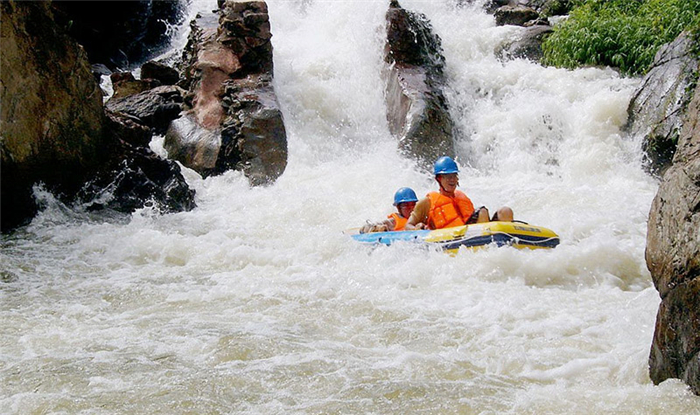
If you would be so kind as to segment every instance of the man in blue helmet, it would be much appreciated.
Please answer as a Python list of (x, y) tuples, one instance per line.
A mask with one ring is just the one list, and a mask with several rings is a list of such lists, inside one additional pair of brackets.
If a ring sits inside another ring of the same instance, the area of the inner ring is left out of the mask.
[[(472, 202), (465, 194), (457, 189), (459, 182), (458, 174), (459, 170), (457, 164), (452, 158), (445, 156), (440, 158), (435, 162), (434, 169), (435, 178), (440, 187), (439, 192), (430, 192), (427, 197), (418, 201), (406, 225), (406, 230), (423, 229), (439, 229), (489, 221), (489, 211), (484, 207), (475, 210)], [(513, 221), (513, 211), (508, 207), (501, 207), (491, 220), (508, 221)]]
[(391, 231), (398, 231), (405, 230), (405, 226), (418, 200), (415, 192), (410, 188), (406, 187), (402, 187), (395, 192), (393, 205), (396, 206), (398, 212), (390, 214), (387, 219), (377, 223), (368, 223), (360, 229), (360, 233)]

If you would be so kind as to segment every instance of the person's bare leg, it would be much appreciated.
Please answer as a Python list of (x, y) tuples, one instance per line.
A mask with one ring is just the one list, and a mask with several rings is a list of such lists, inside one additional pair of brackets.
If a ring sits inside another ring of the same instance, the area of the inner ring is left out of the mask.
[(488, 222), (490, 221), (489, 216), (489, 212), (487, 208), (483, 207), (479, 210), (477, 221), (477, 223), (481, 223)]
[(514, 218), (513, 210), (509, 207), (505, 206), (500, 208), (499, 208), (497, 212), (497, 220), (500, 221), (512, 222)]

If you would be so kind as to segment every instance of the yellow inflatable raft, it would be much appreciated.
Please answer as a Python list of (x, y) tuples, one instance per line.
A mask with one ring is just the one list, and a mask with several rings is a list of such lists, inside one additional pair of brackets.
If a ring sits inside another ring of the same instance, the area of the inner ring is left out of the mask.
[(434, 246), (449, 252), (456, 252), (460, 247), (475, 248), (490, 245), (532, 249), (553, 248), (560, 244), (559, 236), (550, 229), (521, 222), (504, 222), (496, 221), (435, 230), (400, 231), (353, 234), (352, 238), (362, 243), (373, 245), (380, 244), (389, 245), (401, 241), (424, 243), (430, 246)]

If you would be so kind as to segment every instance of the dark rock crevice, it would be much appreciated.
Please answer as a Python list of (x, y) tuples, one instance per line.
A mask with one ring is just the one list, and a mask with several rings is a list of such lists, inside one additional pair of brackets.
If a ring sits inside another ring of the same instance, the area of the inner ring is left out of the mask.
[(113, 70), (125, 70), (135, 66), (163, 51), (168, 44), (169, 27), (182, 21), (186, 5), (184, 1), (139, 0), (135, 1), (62, 1), (51, 2), (57, 24), (84, 47), (91, 63), (101, 63)]

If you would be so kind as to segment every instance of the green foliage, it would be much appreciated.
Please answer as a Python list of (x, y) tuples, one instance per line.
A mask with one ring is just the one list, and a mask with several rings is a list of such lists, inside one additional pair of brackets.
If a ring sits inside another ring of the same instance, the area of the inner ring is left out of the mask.
[(649, 67), (659, 47), (674, 40), (683, 30), (691, 30), (696, 36), (700, 35), (700, 0), (575, 0), (575, 7), (566, 21), (555, 27), (554, 33), (543, 43), (544, 63), (560, 67), (573, 68), (586, 65), (605, 65), (619, 68), (624, 74), (635, 75), (644, 73)]

